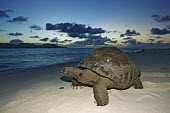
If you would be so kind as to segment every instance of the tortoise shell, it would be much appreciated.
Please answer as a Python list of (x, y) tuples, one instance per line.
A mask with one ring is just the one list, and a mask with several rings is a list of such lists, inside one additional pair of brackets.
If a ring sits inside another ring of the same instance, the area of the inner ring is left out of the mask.
[(125, 73), (126, 70), (133, 70), (133, 68), (135, 68), (134, 64), (130, 57), (122, 51), (115, 47), (104, 47), (95, 50), (88, 55), (87, 58), (80, 62), (78, 66), (79, 67), (83, 68), (88, 69), (96, 73), (101, 76), (106, 77), (112, 80), (115, 79), (115, 76), (119, 77), (121, 73)]

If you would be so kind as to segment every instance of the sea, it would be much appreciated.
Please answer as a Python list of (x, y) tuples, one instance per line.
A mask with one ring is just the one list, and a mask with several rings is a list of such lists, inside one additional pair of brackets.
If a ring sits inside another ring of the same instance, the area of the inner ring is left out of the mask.
[[(0, 72), (13, 71), (14, 71), (22, 70), (30, 68), (41, 67), (56, 64), (69, 63), (83, 60), (88, 54), (94, 50), (96, 49), (94, 48), (0, 48)], [(129, 52), (133, 50), (131, 50), (124, 50), (122, 51)]]

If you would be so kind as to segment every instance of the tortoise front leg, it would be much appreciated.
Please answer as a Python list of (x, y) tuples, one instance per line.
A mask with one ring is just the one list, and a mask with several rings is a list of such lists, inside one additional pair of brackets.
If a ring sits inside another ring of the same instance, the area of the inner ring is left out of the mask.
[(95, 84), (93, 89), (94, 97), (97, 103), (97, 106), (103, 106), (108, 104), (109, 100), (108, 91), (107, 93), (107, 88), (104, 82), (100, 77), (96, 82), (96, 84)]

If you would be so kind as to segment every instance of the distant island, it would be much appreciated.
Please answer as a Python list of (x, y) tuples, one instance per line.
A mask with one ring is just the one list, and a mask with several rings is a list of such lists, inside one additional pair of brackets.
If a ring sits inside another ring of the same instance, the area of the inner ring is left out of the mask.
[(0, 48), (67, 48), (65, 47), (60, 46), (53, 44), (44, 44), (38, 45), (27, 43), (21, 43), (17, 45), (16, 44), (4, 43), (0, 43)]

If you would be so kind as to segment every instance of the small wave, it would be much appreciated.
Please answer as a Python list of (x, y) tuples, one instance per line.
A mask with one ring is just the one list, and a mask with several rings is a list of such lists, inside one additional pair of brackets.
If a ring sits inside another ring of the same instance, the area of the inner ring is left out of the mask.
[(10, 66), (4, 65), (0, 65), (0, 68), (8, 68)]

